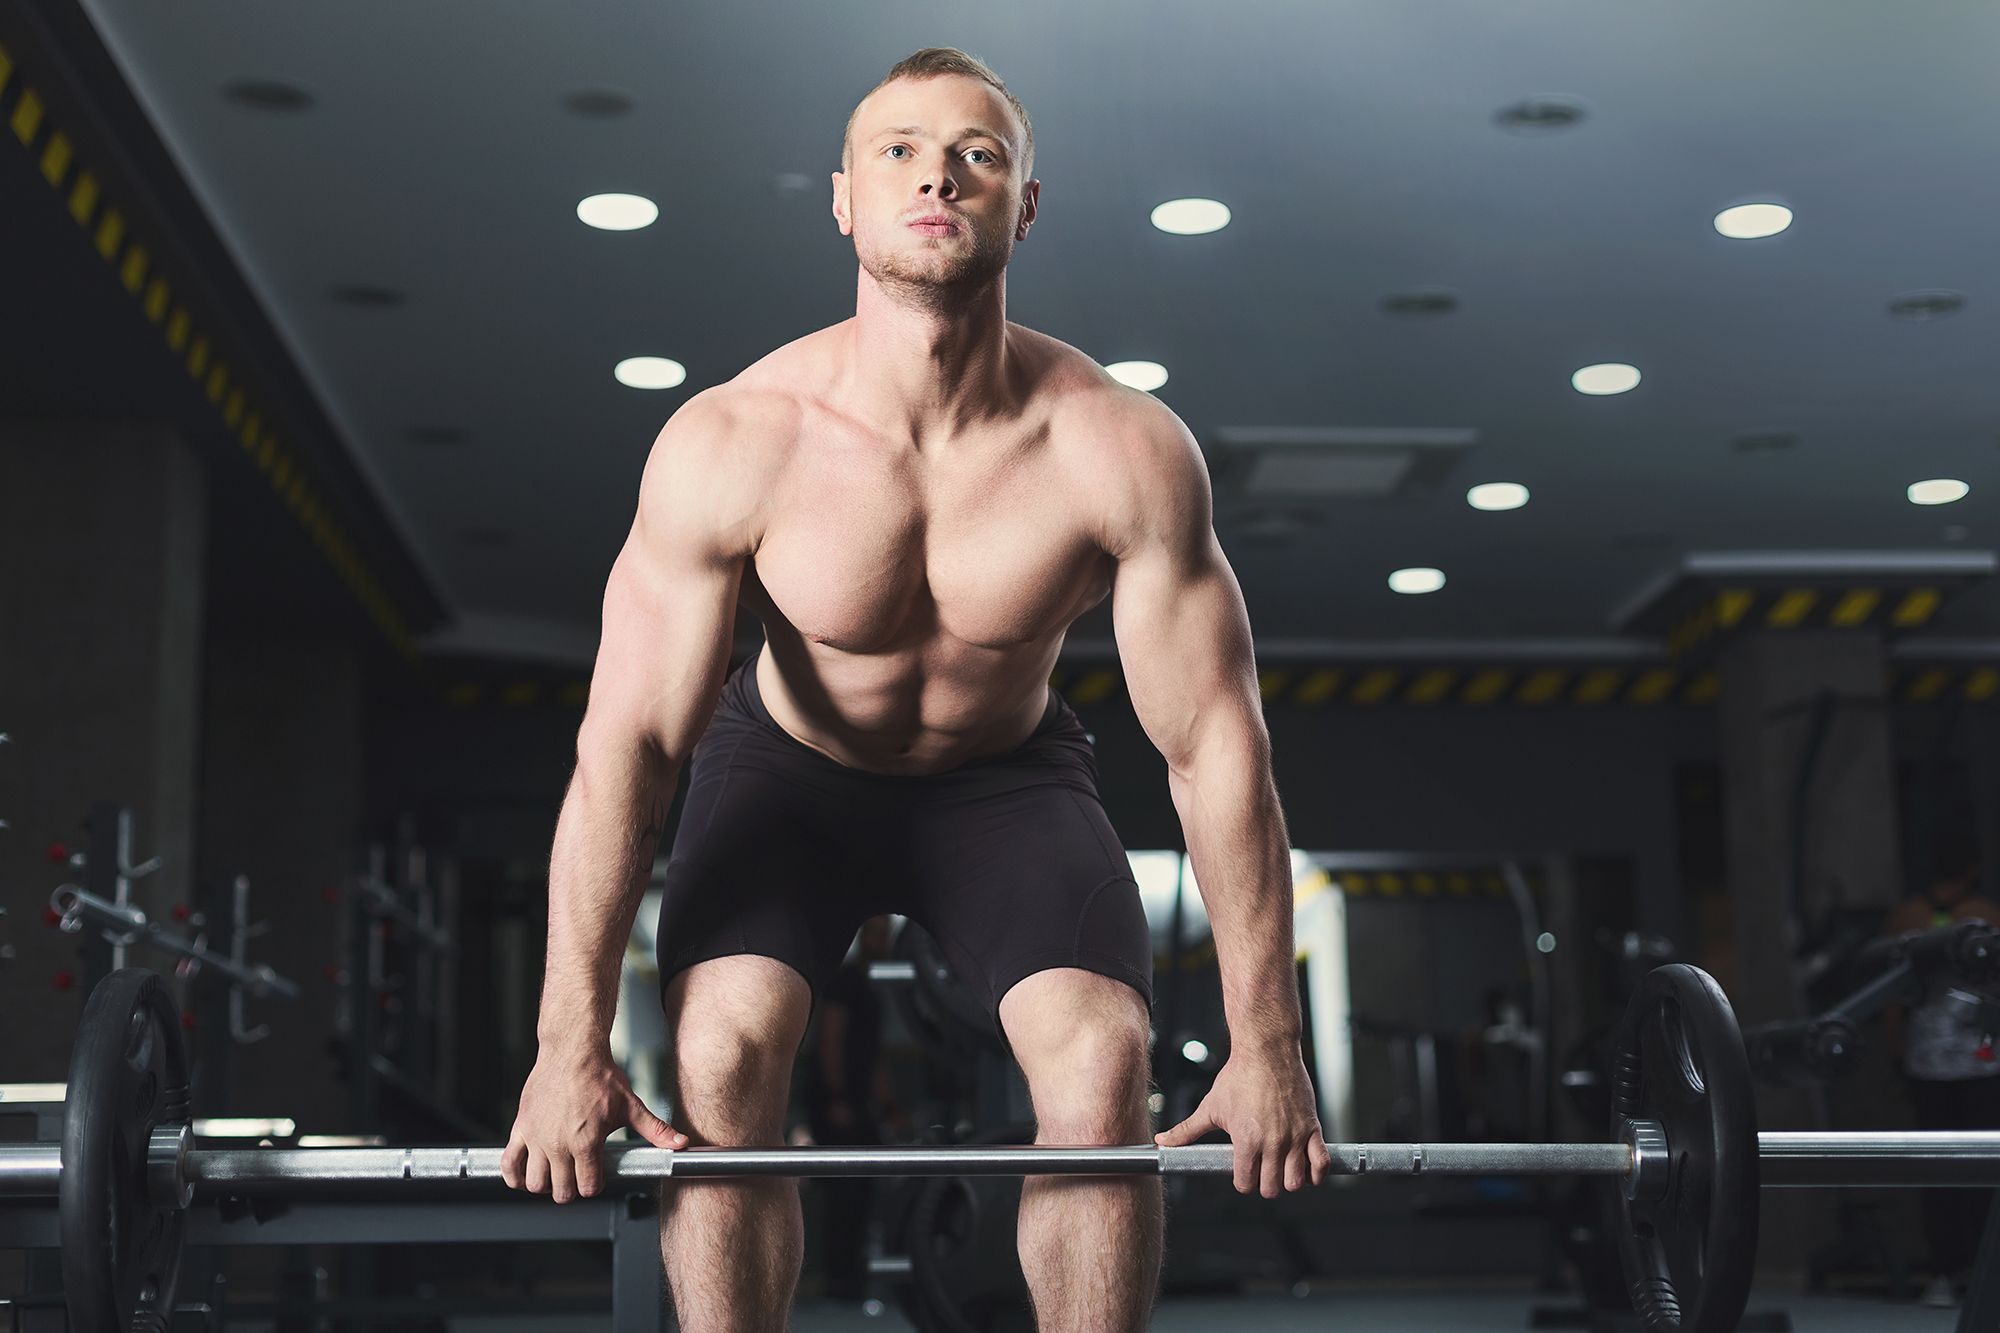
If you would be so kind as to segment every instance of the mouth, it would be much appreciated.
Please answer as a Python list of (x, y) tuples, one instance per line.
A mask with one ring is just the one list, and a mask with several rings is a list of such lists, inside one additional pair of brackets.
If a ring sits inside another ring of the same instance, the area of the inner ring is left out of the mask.
[(931, 236), (943, 236), (953, 234), (958, 230), (957, 224), (946, 220), (928, 219), (921, 219), (908, 224), (910, 228), (922, 235)]

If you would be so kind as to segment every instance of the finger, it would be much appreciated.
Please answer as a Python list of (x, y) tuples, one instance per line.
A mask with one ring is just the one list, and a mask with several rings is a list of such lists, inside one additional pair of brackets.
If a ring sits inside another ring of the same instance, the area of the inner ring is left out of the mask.
[(1286, 1192), (1296, 1191), (1304, 1187), (1310, 1175), (1310, 1166), (1307, 1147), (1303, 1142), (1289, 1150), (1284, 1160), (1283, 1187)]
[(500, 1170), (503, 1181), (511, 1189), (520, 1189), (524, 1183), (522, 1177), (526, 1159), (526, 1144), (518, 1137), (511, 1137), (504, 1150), (500, 1163)]
[(598, 1193), (602, 1176), (600, 1159), (596, 1145), (587, 1143), (572, 1146), (571, 1151), (576, 1189), (579, 1195), (586, 1198), (593, 1197)]
[(1249, 1194), (1256, 1188), (1257, 1172), (1257, 1159), (1254, 1147), (1248, 1143), (1236, 1144), (1233, 1156), (1233, 1184), (1239, 1194)]
[(685, 1147), (687, 1143), (686, 1135), (679, 1132), (655, 1114), (635, 1095), (630, 1101), (627, 1112), (628, 1124), (644, 1140), (656, 1147), (673, 1150)]
[(554, 1201), (559, 1204), (566, 1203), (574, 1198), (575, 1183), (573, 1163), (566, 1150), (559, 1146), (549, 1151), (550, 1193)]
[(549, 1191), (550, 1171), (546, 1154), (538, 1149), (529, 1146), (527, 1153), (526, 1184), (529, 1191), (536, 1194), (545, 1194)]
[(1320, 1132), (1316, 1131), (1309, 1149), (1313, 1167), (1313, 1184), (1321, 1185), (1332, 1170), (1332, 1159), (1331, 1154)]
[(1285, 1167), (1285, 1155), (1283, 1143), (1266, 1144), (1261, 1151), (1259, 1159), (1260, 1173), (1260, 1190), (1262, 1197), (1267, 1199), (1276, 1198), (1283, 1190)]
[(1162, 1146), (1184, 1146), (1193, 1143), (1203, 1135), (1219, 1126), (1205, 1100), (1188, 1118), (1175, 1127), (1156, 1135), (1156, 1142)]

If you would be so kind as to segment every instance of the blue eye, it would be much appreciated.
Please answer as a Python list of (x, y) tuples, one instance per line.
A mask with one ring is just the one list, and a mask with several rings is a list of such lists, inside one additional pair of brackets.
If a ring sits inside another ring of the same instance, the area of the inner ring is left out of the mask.
[(891, 145), (889, 149), (884, 151), (892, 151), (907, 148), (903, 145), (898, 144), (896, 145)]

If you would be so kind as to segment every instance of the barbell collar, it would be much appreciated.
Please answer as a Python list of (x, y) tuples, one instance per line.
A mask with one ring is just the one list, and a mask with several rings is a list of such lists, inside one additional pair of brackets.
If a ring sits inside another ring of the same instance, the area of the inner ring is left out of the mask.
[(1631, 1154), (1631, 1169), (1624, 1179), (1625, 1197), (1635, 1202), (1653, 1202), (1665, 1197), (1671, 1181), (1671, 1153), (1663, 1126), (1654, 1119), (1627, 1119), (1623, 1127), (1623, 1142)]

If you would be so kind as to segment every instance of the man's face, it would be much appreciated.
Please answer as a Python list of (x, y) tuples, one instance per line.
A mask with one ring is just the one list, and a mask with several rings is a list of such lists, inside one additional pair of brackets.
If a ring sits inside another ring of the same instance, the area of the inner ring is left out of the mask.
[[(833, 173), (833, 211), (843, 234), (852, 235), (861, 267), (885, 287), (923, 296), (979, 286), (1000, 275), (1033, 220), (1039, 183), (1021, 181), (1019, 127), (1005, 99), (982, 80), (969, 76), (945, 75), (922, 79), (900, 79), (871, 93), (856, 114), (851, 142), (851, 171)], [(934, 214), (951, 218), (950, 226), (911, 225)]]

